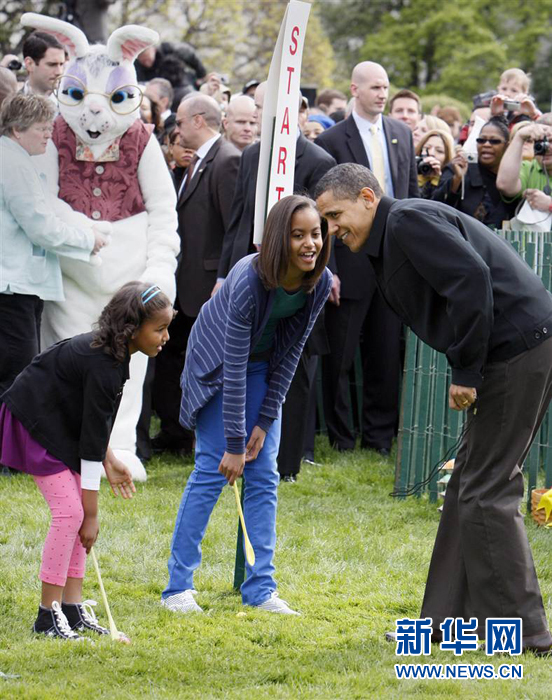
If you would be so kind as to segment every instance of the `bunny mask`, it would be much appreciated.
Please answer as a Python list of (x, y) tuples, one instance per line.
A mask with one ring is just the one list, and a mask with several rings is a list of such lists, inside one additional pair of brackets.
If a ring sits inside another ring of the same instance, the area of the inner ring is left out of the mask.
[(34, 13), (25, 13), (20, 20), (23, 25), (53, 34), (70, 55), (57, 91), (60, 113), (79, 139), (97, 153), (97, 146), (107, 147), (117, 138), (124, 134), (138, 116), (143, 93), (137, 85), (136, 74), (133, 63), (137, 55), (147, 47), (157, 44), (160, 38), (157, 32), (144, 27), (130, 25), (119, 28), (109, 38), (106, 46), (98, 45), (90, 46), (83, 32), (69, 23)]

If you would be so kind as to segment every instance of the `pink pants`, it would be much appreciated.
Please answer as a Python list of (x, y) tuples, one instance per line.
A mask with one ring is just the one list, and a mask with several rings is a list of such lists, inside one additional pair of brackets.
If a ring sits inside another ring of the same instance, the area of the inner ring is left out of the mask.
[(51, 511), (52, 518), (50, 528), (44, 544), (40, 576), (41, 581), (59, 586), (65, 586), (67, 578), (84, 578), (86, 559), (86, 552), (79, 539), (79, 532), (84, 516), (82, 502), (81, 482), (80, 475), (68, 469), (59, 473), (47, 476), (32, 476), (44, 497)]

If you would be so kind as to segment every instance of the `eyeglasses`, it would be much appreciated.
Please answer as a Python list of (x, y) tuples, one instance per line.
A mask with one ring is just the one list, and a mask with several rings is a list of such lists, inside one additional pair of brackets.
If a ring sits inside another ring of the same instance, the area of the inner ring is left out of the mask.
[(489, 144), (494, 145), (498, 145), (506, 142), (504, 140), (491, 138), (478, 137), (476, 140), (477, 144), (483, 145), (484, 144), (488, 142)]
[[(191, 117), (186, 117), (186, 120), (190, 120), (194, 118), (196, 116), (203, 116), (206, 114), (203, 112), (199, 112), (201, 113), (196, 113), (190, 116)], [(180, 119), (181, 120), (177, 119), (176, 121), (175, 119), (175, 124), (179, 129), (184, 120)]]
[(143, 93), (140, 87), (135, 85), (126, 85), (116, 88), (111, 94), (89, 91), (81, 80), (71, 75), (64, 75), (60, 80), (54, 90), (54, 94), (60, 103), (66, 106), (77, 106), (81, 104), (87, 95), (93, 94), (102, 95), (108, 99), (112, 110), (119, 115), (125, 115), (131, 113), (139, 108), (143, 99)]

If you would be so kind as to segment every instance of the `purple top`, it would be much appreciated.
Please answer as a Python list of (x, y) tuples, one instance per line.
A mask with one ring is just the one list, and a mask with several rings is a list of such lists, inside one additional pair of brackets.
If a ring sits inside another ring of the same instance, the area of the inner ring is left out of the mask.
[(5, 404), (0, 404), (0, 463), (11, 468), (36, 476), (47, 476), (59, 473), (65, 470), (69, 467), (51, 455), (46, 449), (33, 439), (25, 428), (11, 413)]

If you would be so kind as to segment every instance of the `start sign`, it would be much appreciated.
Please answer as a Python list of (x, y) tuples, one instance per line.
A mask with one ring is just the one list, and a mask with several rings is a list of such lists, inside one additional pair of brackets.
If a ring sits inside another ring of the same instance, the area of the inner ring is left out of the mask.
[(264, 99), (261, 133), (261, 141), (256, 193), (255, 212), (254, 243), (260, 244), (265, 221), (272, 206), (283, 197), (293, 193), (296, 144), (298, 133), (298, 124), (301, 66), (306, 31), (310, 9), (309, 3), (292, 0), (287, 6), (272, 59)]

